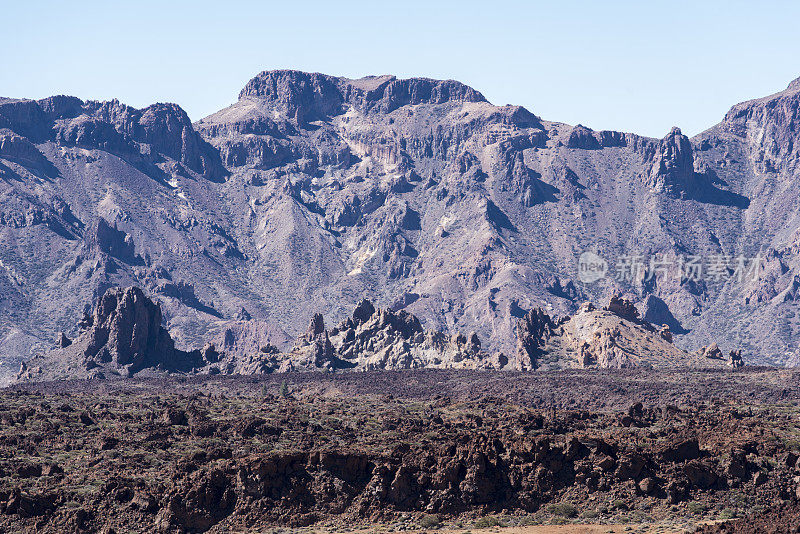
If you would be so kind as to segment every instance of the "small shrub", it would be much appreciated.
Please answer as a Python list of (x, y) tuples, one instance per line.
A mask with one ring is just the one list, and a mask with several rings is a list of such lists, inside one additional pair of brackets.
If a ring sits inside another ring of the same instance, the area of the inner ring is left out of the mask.
[(730, 508), (726, 508), (722, 510), (721, 510), (719, 514), (718, 518), (722, 520), (727, 520), (736, 518), (738, 515), (736, 511)]
[(687, 509), (690, 513), (694, 514), (698, 514), (702, 513), (706, 510), (706, 506), (702, 503), (693, 501), (687, 504)]
[(496, 517), (488, 516), (479, 518), (474, 525), (475, 528), (487, 528), (497, 526), (504, 527), (505, 525), (501, 520)]
[(588, 519), (592, 519), (597, 518), (600, 514), (598, 511), (594, 510), (587, 510), (581, 514), (581, 517)]
[(420, 525), (424, 528), (435, 528), (439, 526), (441, 521), (438, 515), (432, 514), (427, 514), (422, 516), (420, 520)]
[(518, 521), (518, 526), (528, 526), (539, 525), (543, 522), (535, 516), (527, 516)]
[(614, 510), (628, 510), (628, 507), (626, 503), (622, 500), (614, 500), (611, 504), (611, 509)]
[(547, 506), (546, 511), (554, 515), (563, 517), (568, 518), (575, 518), (578, 514), (578, 508), (570, 503), (557, 503), (555, 504), (551, 504)]
[(281, 397), (285, 398), (289, 396), (289, 390), (287, 382), (284, 380), (281, 384), (280, 389), (280, 393)]

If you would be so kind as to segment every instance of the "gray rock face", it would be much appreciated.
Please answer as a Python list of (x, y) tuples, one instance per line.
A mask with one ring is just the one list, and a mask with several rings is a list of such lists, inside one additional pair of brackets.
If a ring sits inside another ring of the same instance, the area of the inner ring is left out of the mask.
[(90, 339), (84, 355), (104, 363), (112, 363), (121, 367), (130, 366), (134, 369), (141, 369), (148, 360), (154, 363), (154, 358), (160, 357), (167, 362), (171, 360), (174, 344), (166, 331), (161, 325), (162, 316), (159, 307), (151, 301), (137, 288), (130, 288), (126, 290), (109, 290), (104, 294), (90, 319), (90, 323), (86, 328), (85, 334)]
[(713, 368), (738, 367), (743, 365), (740, 352), (732, 351), (727, 363), (715, 343), (712, 348), (690, 353), (675, 346), (668, 328), (657, 331), (653, 325), (639, 317), (636, 309), (630, 301), (613, 295), (608, 305), (600, 310), (590, 303), (583, 304), (574, 315), (554, 320), (542, 309), (531, 310), (518, 324), (518, 349), (517, 360), (522, 370), (537, 369), (588, 368), (615, 369), (639, 367), (669, 369), (684, 367)]
[(572, 129), (567, 142), (567, 147), (572, 148), (578, 148), (588, 150), (599, 149), (601, 145), (598, 139), (594, 136), (594, 132), (592, 130), (581, 125), (579, 125)]
[[(440, 331), (447, 341), (453, 333), (476, 331), (486, 352), (517, 355), (517, 321), (538, 307), (555, 316), (573, 315), (583, 300), (605, 301), (614, 293), (628, 295), (655, 320), (668, 322), (676, 345), (691, 350), (717, 340), (725, 350), (741, 346), (745, 361), (782, 364), (800, 340), (800, 327), (793, 320), (800, 293), (800, 221), (797, 120), (800, 90), (795, 82), (781, 93), (735, 106), (720, 124), (690, 140), (676, 129), (660, 139), (549, 122), (518, 106), (494, 106), (475, 90), (457, 82), (377, 76), (356, 80), (292, 71), (270, 71), (251, 79), (235, 104), (192, 125), (179, 107), (163, 103), (137, 110), (116, 102), (87, 102), (63, 95), (37, 101), (0, 99), (0, 346), (14, 363), (61, 331), (74, 338), (86, 302), (96, 302), (108, 287), (138, 285), (158, 300), (171, 336), (179, 346), (193, 349), (229, 329), (228, 354), (274, 354), (251, 351), (262, 333), (274, 333), (262, 342), (284, 351), (313, 314), (323, 309), (330, 320), (346, 316), (365, 295), (381, 307), (413, 314), (425, 331)], [(615, 277), (620, 257), (640, 256), (644, 263), (661, 254), (731, 258), (728, 276)], [(578, 283), (577, 257), (591, 250), (609, 262), (608, 276), (593, 283)], [(762, 250), (766, 265), (755, 277), (734, 277), (737, 256), (755, 257)], [(259, 326), (245, 333), (242, 307)]]
[(221, 179), (227, 172), (220, 162), (219, 155), (195, 131), (186, 113), (176, 104), (155, 104), (139, 111), (116, 101), (106, 102), (82, 101), (76, 98), (60, 96), (36, 101), (13, 101), (0, 104), (0, 126), (17, 133), (35, 143), (54, 141), (60, 145), (102, 150), (154, 163), (156, 154), (167, 156), (210, 179)]
[(12, 131), (7, 129), (0, 129), (0, 158), (17, 163), (40, 174), (52, 177), (55, 173), (55, 168), (30, 140), (16, 134)]
[(491, 354), (482, 350), (480, 342), (476, 333), (447, 335), (441, 332), (425, 331), (417, 317), (403, 310), (397, 312), (387, 309), (376, 309), (370, 301), (362, 300), (355, 309), (352, 316), (335, 327), (328, 333), (338, 356), (344, 363), (344, 368), (371, 370), (378, 369), (394, 370), (420, 368), (503, 369), (509, 362), (503, 354)]
[(527, 313), (518, 323), (517, 330), (517, 367), (521, 370), (532, 370), (538, 367), (540, 358), (543, 354), (546, 344), (557, 328), (556, 324), (545, 311), (540, 308), (535, 308)]
[(45, 356), (38, 356), (23, 365), (18, 376), (19, 380), (43, 380), (65, 378), (102, 378), (114, 375), (130, 376), (147, 368), (183, 372), (202, 366), (201, 351), (187, 353), (175, 349), (174, 342), (162, 324), (162, 315), (159, 306), (146, 297), (138, 287), (109, 289), (101, 297), (91, 315), (86, 315), (80, 323), (80, 333), (72, 343), (64, 336), (59, 341), (60, 348)]
[(639, 312), (632, 302), (617, 295), (612, 295), (612, 296), (606, 309), (607, 310), (622, 318), (632, 322), (636, 322), (640, 321)]
[(646, 178), (646, 184), (658, 192), (680, 196), (696, 192), (693, 150), (689, 139), (681, 133), (680, 129), (676, 127), (663, 139), (653, 146), (652, 153), (648, 152), (645, 158), (651, 167)]
[(472, 88), (453, 80), (442, 81), (420, 78), (399, 80), (393, 76), (375, 76), (354, 80), (313, 73), (307, 73), (289, 70), (263, 72), (248, 82), (239, 95), (240, 100), (251, 98), (264, 102), (278, 110), (283, 116), (291, 118), (298, 124), (329, 118), (342, 113), (346, 104), (361, 110), (385, 114), (403, 106), (426, 104), (442, 104), (452, 102), (486, 102), (485, 98)]

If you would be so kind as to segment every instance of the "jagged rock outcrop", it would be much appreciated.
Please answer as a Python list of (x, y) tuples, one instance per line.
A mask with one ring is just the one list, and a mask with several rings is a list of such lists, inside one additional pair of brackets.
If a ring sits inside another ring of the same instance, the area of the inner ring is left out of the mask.
[(631, 322), (636, 322), (640, 321), (639, 312), (632, 302), (617, 295), (612, 295), (608, 305), (605, 309), (618, 316)]
[(655, 191), (676, 196), (687, 195), (695, 192), (697, 186), (695, 178), (693, 149), (690, 140), (683, 134), (679, 128), (673, 127), (669, 134), (648, 149), (645, 155), (645, 161), (651, 166), (645, 178), (646, 185)]
[(145, 296), (137, 287), (125, 289), (110, 289), (103, 295), (90, 318), (82, 335), (88, 339), (88, 345), (84, 353), (88, 357), (104, 363), (109, 362), (121, 367), (129, 366), (134, 370), (139, 370), (149, 363), (166, 363), (172, 360), (174, 345), (169, 335), (162, 325), (162, 315), (159, 307)]
[(526, 314), (517, 324), (517, 359), (514, 365), (520, 370), (531, 370), (535, 369), (548, 341), (555, 331), (557, 325), (542, 308), (534, 308)]
[(567, 148), (578, 148), (587, 150), (598, 149), (601, 147), (600, 143), (592, 130), (581, 125), (577, 125), (571, 130), (567, 143)]
[(278, 370), (282, 372), (310, 370), (321, 370), (332, 371), (336, 369), (352, 368), (354, 366), (338, 358), (325, 326), (323, 316), (317, 312), (313, 317), (305, 334), (300, 337), (296, 345), (290, 352), (287, 359), (282, 362)]
[(734, 368), (744, 365), (740, 351), (731, 351), (726, 363), (716, 343), (691, 355), (672, 345), (669, 328), (657, 330), (649, 323), (641, 319), (630, 301), (614, 295), (606, 308), (600, 310), (586, 302), (575, 315), (554, 320), (541, 308), (532, 309), (517, 324), (517, 354), (511, 363), (503, 353), (490, 353), (483, 350), (477, 333), (448, 335), (434, 331), (425, 331), (417, 317), (403, 310), (378, 309), (368, 300), (360, 301), (352, 315), (330, 330), (326, 329), (323, 316), (318, 312), (290, 351), (283, 353), (269, 341), (270, 335), (253, 320), (235, 321), (222, 331), (222, 340), (206, 343), (201, 350), (186, 352), (177, 349), (170, 335), (162, 325), (161, 309), (138, 288), (110, 288), (102, 295), (92, 314), (86, 314), (79, 324), (79, 334), (73, 342), (62, 332), (57, 341), (57, 348), (47, 355), (41, 355), (22, 365), (16, 380), (48, 380), (62, 378), (107, 378), (113, 376), (132, 376), (143, 371), (222, 374), (257, 374), (298, 371), (391, 370), (430, 368), (463, 369), (504, 369), (527, 370), (576, 367), (587, 368), (674, 367), (727, 365)]
[(714, 342), (709, 345), (701, 348), (696, 351), (697, 355), (702, 358), (706, 358), (711, 360), (724, 361), (729, 367), (734, 368), (743, 367), (745, 364), (742, 358), (742, 350), (731, 350), (726, 359), (716, 342)]
[[(658, 329), (640, 317), (633, 303), (614, 294), (605, 308), (598, 309), (590, 303), (584, 303), (573, 316), (566, 316), (554, 321), (544, 310), (537, 308), (525, 315), (518, 324), (518, 341), (517, 366), (522, 369), (583, 368), (633, 368), (720, 367), (726, 365), (718, 348), (711, 357), (704, 352), (689, 353), (675, 346), (668, 326)], [(740, 351), (731, 351), (730, 367), (744, 366)]]
[(87, 314), (81, 322), (79, 336), (72, 343), (59, 342), (62, 346), (48, 354), (35, 357), (23, 365), (18, 376), (18, 380), (48, 380), (64, 378), (102, 378), (114, 376), (131, 376), (145, 369), (154, 369), (177, 372), (187, 372), (204, 364), (202, 351), (185, 352), (175, 348), (174, 342), (162, 324), (162, 314), (159, 306), (153, 302), (137, 287), (108, 289), (99, 300), (92, 314)]
[(206, 343), (202, 349), (187, 352), (176, 349), (174, 342), (163, 326), (160, 307), (145, 296), (138, 287), (113, 288), (106, 291), (91, 314), (86, 314), (79, 324), (79, 335), (73, 342), (63, 334), (58, 338), (57, 348), (46, 355), (37, 356), (22, 366), (16, 380), (47, 380), (63, 378), (110, 378), (114, 376), (132, 376), (143, 371), (151, 372), (221, 374), (266, 374), (275, 372), (439, 368), (504, 369), (509, 362), (501, 353), (490, 354), (482, 350), (477, 333), (448, 335), (441, 332), (424, 331), (418, 318), (408, 312), (377, 309), (368, 300), (362, 300), (349, 318), (330, 330), (326, 329), (323, 316), (319, 313), (314, 315), (306, 332), (299, 337), (291, 350), (283, 353), (270, 341), (278, 336), (265, 325), (253, 320), (228, 322), (217, 334), (214, 341)]
[(357, 306), (351, 317), (329, 330), (325, 330), (322, 316), (317, 314), (312, 321), (308, 331), (289, 354), (287, 363), (281, 365), (280, 370), (310, 370), (319, 369), (392, 370), (426, 368), (500, 369), (507, 365), (508, 359), (502, 354), (489, 354), (481, 349), (481, 344), (476, 333), (448, 335), (440, 332), (425, 331), (417, 317), (402, 310), (397, 312), (387, 309), (377, 309), (367, 300), (362, 300)]

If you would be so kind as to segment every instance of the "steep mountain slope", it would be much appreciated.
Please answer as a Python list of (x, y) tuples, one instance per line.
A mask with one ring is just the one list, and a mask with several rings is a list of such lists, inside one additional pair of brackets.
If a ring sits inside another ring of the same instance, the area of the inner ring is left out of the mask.
[[(618, 291), (635, 300), (649, 322), (669, 324), (677, 345), (693, 349), (717, 339), (725, 350), (743, 346), (745, 360), (783, 364), (798, 338), (794, 250), (797, 246), (797, 123), (800, 83), (775, 95), (735, 106), (719, 125), (691, 140), (675, 128), (661, 140), (545, 121), (520, 106), (493, 106), (477, 91), (457, 82), (382, 76), (354, 80), (294, 71), (269, 71), (250, 80), (234, 105), (192, 125), (178, 106), (161, 103), (139, 111), (115, 102), (86, 102), (67, 96), (36, 101), (0, 99), (0, 346), (10, 371), (33, 351), (47, 347), (60, 329), (73, 336), (76, 321), (110, 286), (140, 285), (161, 303), (166, 326), (181, 349), (199, 348), (210, 334), (255, 336), (284, 348), (320, 308), (332, 319), (345, 317), (364, 296), (382, 307), (413, 312), (427, 329), (477, 333), (486, 350), (516, 354), (516, 321), (538, 306), (557, 316), (574, 312), (583, 300), (603, 301)], [(692, 256), (727, 259), (727, 265), (699, 276), (644, 269), (663, 254), (670, 254), (674, 268)], [(579, 283), (578, 257), (589, 250), (607, 262), (607, 275), (592, 283)], [(753, 277), (740, 275), (736, 258), (752, 258), (762, 250), (765, 268)], [(248, 329), (245, 315), (260, 325)], [(625, 261), (639, 257), (633, 270)]]
[(693, 139), (697, 147), (697, 167), (702, 169), (716, 180), (749, 199), (748, 208), (741, 213), (735, 244), (728, 245), (730, 251), (759, 250), (764, 258), (764, 267), (757, 279), (741, 284), (731, 281), (716, 292), (707, 292), (705, 310), (697, 324), (697, 330), (728, 329), (745, 351), (763, 354), (764, 361), (794, 365), (800, 363), (795, 352), (800, 327), (796, 318), (798, 290), (800, 286), (797, 253), (800, 248), (800, 199), (797, 193), (800, 186), (800, 130), (800, 78), (791, 83), (786, 90), (767, 97), (738, 104), (731, 109), (720, 124)]

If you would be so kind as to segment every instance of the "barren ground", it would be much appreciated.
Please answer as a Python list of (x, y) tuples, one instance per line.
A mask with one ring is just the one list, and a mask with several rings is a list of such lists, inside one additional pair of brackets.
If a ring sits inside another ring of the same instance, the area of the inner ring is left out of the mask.
[(756, 513), (749, 521), (757, 533), (764, 515), (778, 504), (796, 510), (800, 418), (798, 373), (786, 370), (751, 369), (744, 371), (507, 373), (436, 371), (273, 375), (262, 378), (206, 377), (28, 384), (0, 392), (0, 530), (42, 532), (273, 532), (293, 530), (298, 532), (501, 531), (509, 533), (686, 532), (703, 523), (726, 521)]

